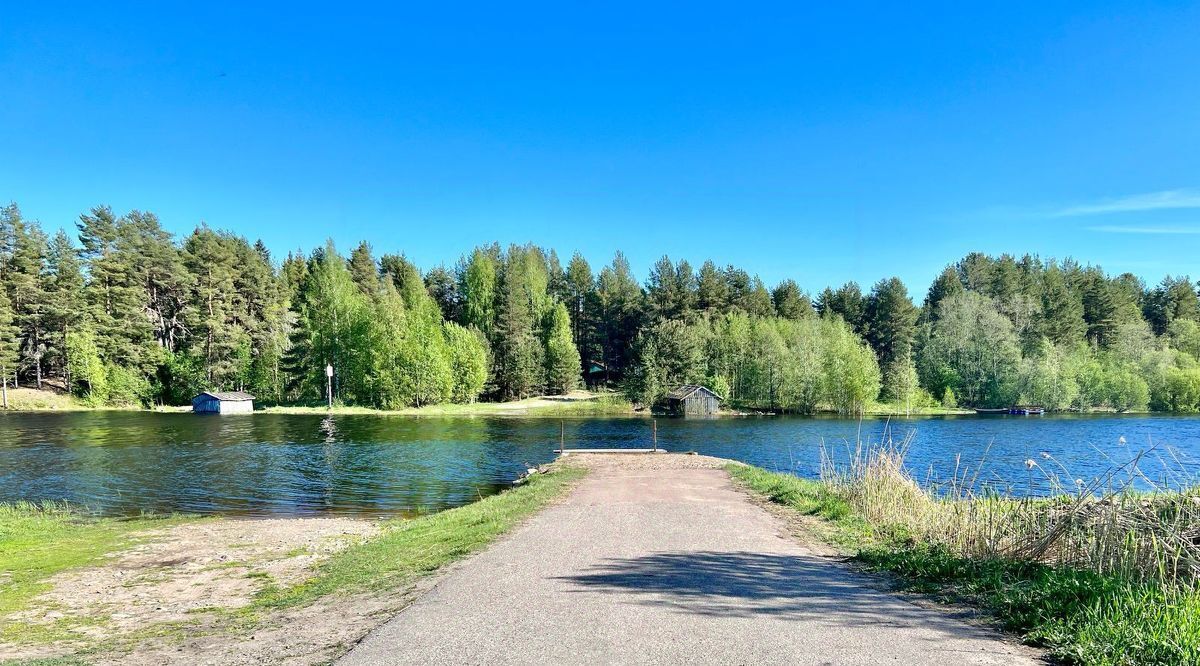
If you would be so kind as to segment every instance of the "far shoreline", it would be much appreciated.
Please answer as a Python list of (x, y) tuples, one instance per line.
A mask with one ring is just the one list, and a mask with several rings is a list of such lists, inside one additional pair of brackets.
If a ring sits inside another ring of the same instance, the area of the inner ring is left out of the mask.
[[(619, 393), (576, 391), (569, 394), (537, 396), (514, 401), (500, 402), (449, 403), (392, 410), (337, 404), (331, 409), (324, 405), (271, 405), (256, 407), (254, 414), (353, 416), (386, 416), (427, 418), (450, 417), (496, 417), (580, 419), (617, 418), (649, 419), (674, 417), (644, 409), (637, 409)], [(191, 413), (191, 406), (91, 406), (61, 392), (28, 388), (9, 389), (10, 407), (0, 413), (25, 414), (99, 412), (162, 413)], [(869, 406), (861, 415), (845, 418), (902, 418), (977, 415), (973, 408), (921, 407), (907, 410), (892, 404), (879, 403)], [(812, 414), (805, 415), (767, 410), (724, 408), (715, 417), (720, 418), (743, 418), (793, 416), (824, 418), (839, 416), (835, 410), (821, 409)], [(1092, 409), (1084, 411), (1047, 412), (1047, 416), (1086, 415), (1170, 416), (1179, 414), (1164, 412), (1138, 411), (1119, 412), (1103, 409)]]

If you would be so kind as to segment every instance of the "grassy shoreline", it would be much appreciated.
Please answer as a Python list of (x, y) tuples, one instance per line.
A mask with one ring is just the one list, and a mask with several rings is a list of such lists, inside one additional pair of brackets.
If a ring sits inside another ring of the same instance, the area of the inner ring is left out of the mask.
[[(541, 396), (506, 402), (479, 402), (460, 404), (442, 404), (391, 410), (360, 406), (335, 405), (331, 411), (324, 405), (261, 405), (254, 413), (310, 415), (370, 415), (432, 417), (449, 416), (507, 416), (561, 418), (588, 418), (619, 417), (647, 418), (655, 416), (651, 411), (637, 408), (619, 393), (606, 392), (594, 393), (581, 391), (569, 396)], [(23, 388), (10, 390), (10, 412), (163, 412), (167, 413), (190, 412), (190, 406), (97, 406), (89, 405), (72, 396), (53, 391)], [(864, 410), (863, 417), (898, 418), (933, 416), (958, 416), (975, 414), (973, 409), (932, 406), (906, 408), (901, 405), (874, 402)], [(770, 415), (772, 411), (725, 405), (719, 417), (749, 417)], [(1064, 414), (1118, 414), (1112, 410), (1092, 409), (1080, 412), (1069, 411)], [(821, 409), (811, 416), (829, 416), (838, 414), (835, 410)], [(1124, 414), (1156, 414), (1156, 412), (1124, 412)]]
[[(33, 599), (50, 588), (49, 579), (63, 572), (104, 563), (113, 553), (131, 548), (144, 540), (147, 531), (167, 528), (197, 519), (191, 516), (157, 516), (128, 519), (88, 517), (75, 511), (64, 504), (40, 503), (0, 504), (0, 571), (7, 575), (0, 582), (0, 618), (28, 609)], [(19, 638), (49, 640), (62, 636), (72, 628), (72, 622), (66, 621), (39, 627), (28, 623), (0, 623), (0, 640), (9, 641)]]
[[(91, 659), (125, 655), (142, 649), (174, 651), (187, 637), (227, 637), (221, 642), (235, 647), (247, 634), (267, 626), (275, 626), (290, 613), (329, 606), (358, 614), (355, 621), (369, 629), (384, 619), (358, 607), (382, 594), (400, 595), (420, 579), (482, 549), (569, 490), (586, 472), (581, 468), (556, 465), (515, 487), (464, 506), (419, 517), (377, 521), (378, 532), (312, 563), (305, 576), (298, 581), (280, 582), (246, 562), (230, 561), (219, 566), (248, 570), (235, 576), (255, 581), (258, 587), (247, 605), (205, 608), (184, 622), (151, 621), (133, 632), (120, 632), (102, 640), (89, 637), (88, 626), (106, 622), (111, 609), (98, 596), (95, 608), (76, 608), (54, 620), (44, 620), (47, 611), (60, 611), (55, 602), (37, 597), (51, 588), (50, 579), (59, 574), (101, 565), (149, 538), (147, 533), (168, 528), (196, 520), (218, 521), (222, 518), (173, 517), (128, 519), (85, 517), (61, 505), (0, 505), (0, 571), (8, 576), (0, 578), (0, 654), (18, 654), (24, 645), (30, 657), (7, 663), (85, 664)], [(336, 650), (341, 639), (330, 637), (328, 649)]]
[(809, 480), (734, 463), (727, 468), (737, 482), (767, 500), (814, 519), (813, 532), (870, 570), (892, 574), (903, 588), (977, 606), (991, 614), (1007, 630), (1065, 662), (1089, 666), (1200, 663), (1200, 587), (1194, 577), (1194, 547), (1171, 542), (1175, 536), (1190, 534), (1196, 524), (1195, 498), (1171, 492), (1149, 499), (1143, 495), (1091, 502), (1079, 496), (1022, 501), (991, 497), (935, 498), (895, 469), (874, 469), (857, 478)]

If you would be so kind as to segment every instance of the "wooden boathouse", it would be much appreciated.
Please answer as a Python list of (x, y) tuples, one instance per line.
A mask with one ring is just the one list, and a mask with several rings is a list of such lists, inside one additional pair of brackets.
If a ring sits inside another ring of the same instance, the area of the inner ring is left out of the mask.
[(719, 410), (719, 403), (723, 398), (710, 389), (700, 385), (681, 385), (665, 395), (660, 403), (661, 408), (667, 413), (678, 416), (712, 416), (717, 414)]
[(202, 392), (192, 399), (193, 413), (239, 414), (253, 412), (253, 406), (254, 396), (244, 392)]

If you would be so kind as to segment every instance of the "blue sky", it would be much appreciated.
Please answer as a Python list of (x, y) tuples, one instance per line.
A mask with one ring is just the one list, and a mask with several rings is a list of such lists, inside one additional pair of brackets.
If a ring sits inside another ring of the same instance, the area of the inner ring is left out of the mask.
[(741, 265), (772, 283), (791, 276), (809, 290), (854, 279), (865, 285), (898, 274), (919, 298), (942, 266), (973, 250), (1065, 256), (1156, 281), (1166, 273), (1200, 275), (1194, 260), (1200, 247), (1200, 8), (1193, 3), (962, 3), (510, 4), (428, 3), (407, 7), (291, 3), (259, 8), (213, 2), (190, 8), (149, 2), (136, 5), (17, 3), (0, 16), (0, 200), (13, 200), (49, 228), (72, 225), (78, 214), (97, 204), (154, 211), (170, 230), (184, 235), (201, 222), (265, 241), (278, 254), (333, 238), (344, 250), (366, 237), (379, 253), (403, 251), (424, 267), (454, 260), (477, 243), (533, 241), (568, 256), (578, 248), (596, 266), (623, 248), (641, 278), (660, 255)]

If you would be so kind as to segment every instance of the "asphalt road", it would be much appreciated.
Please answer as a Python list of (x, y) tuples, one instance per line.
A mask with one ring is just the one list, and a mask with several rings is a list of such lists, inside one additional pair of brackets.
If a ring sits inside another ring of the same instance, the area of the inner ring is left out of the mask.
[(594, 470), (564, 501), (541, 512), (500, 542), (452, 570), (430, 591), (359, 644), (339, 664), (423, 664), (1041, 664), (1036, 653), (986, 629), (877, 589), (878, 585), (838, 563), (816, 555), (789, 536), (783, 523), (734, 489), (726, 473), (701, 456), (586, 456)]

